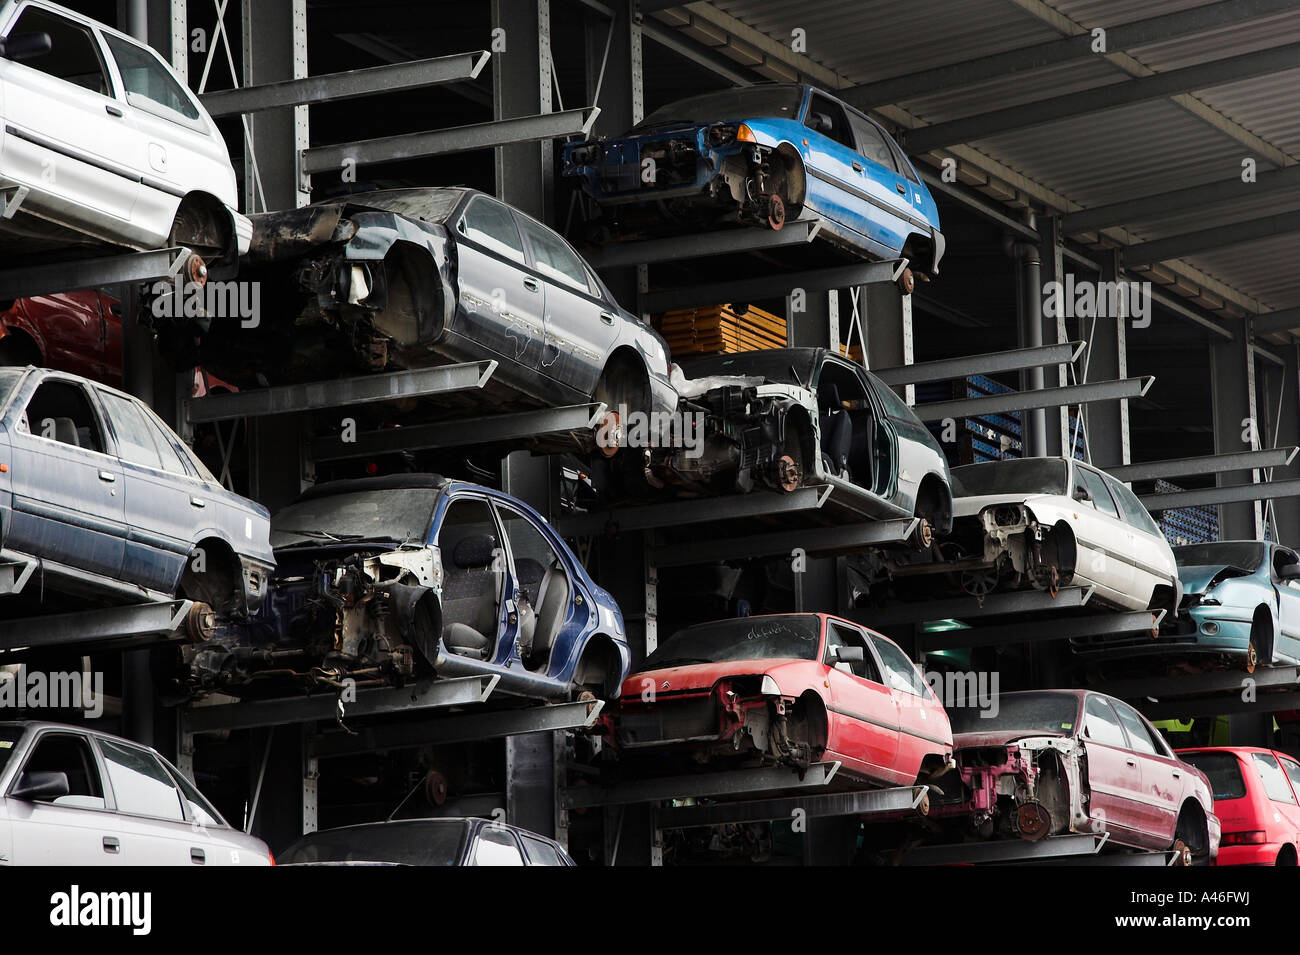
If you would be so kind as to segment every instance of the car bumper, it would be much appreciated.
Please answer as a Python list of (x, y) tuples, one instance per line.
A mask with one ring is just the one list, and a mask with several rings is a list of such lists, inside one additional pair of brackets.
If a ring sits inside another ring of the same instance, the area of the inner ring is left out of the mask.
[(253, 233), (253, 224), (250, 218), (231, 208), (230, 212), (232, 219), (236, 241), (236, 249), (238, 256), (243, 257), (249, 250)]
[(1284, 843), (1264, 843), (1266, 844), (1220, 846), (1215, 864), (1219, 866), (1273, 866)]

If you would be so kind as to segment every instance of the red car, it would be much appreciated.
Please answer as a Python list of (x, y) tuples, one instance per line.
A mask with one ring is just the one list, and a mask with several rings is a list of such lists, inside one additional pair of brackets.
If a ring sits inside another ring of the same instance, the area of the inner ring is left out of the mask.
[(952, 708), (951, 713), (956, 758), (962, 785), (931, 806), (931, 818), (948, 819), (968, 834), (984, 838), (1013, 837), (1036, 840), (1068, 832), (1108, 833), (1110, 844), (1149, 850), (1181, 850), (1184, 862), (1209, 863), (1218, 851), (1220, 831), (1209, 782), (1202, 771), (1179, 759), (1150, 722), (1125, 702), (1092, 691), (1068, 689), (1002, 693), (990, 709)]
[(1217, 865), (1297, 865), (1300, 842), (1300, 763), (1294, 758), (1273, 750), (1249, 747), (1180, 749), (1179, 756), (1206, 774), (1213, 792), (1215, 810), (1223, 826), (1221, 845)]
[(614, 726), (618, 743), (625, 752), (652, 751), (688, 754), (698, 761), (725, 759), (806, 767), (816, 761), (841, 761), (840, 776), (882, 786), (909, 785), (951, 766), (952, 738), (945, 710), (912, 661), (891, 640), (848, 621), (822, 614), (805, 613), (734, 618), (688, 627), (664, 641), (623, 684)]
[(0, 364), (47, 367), (85, 377), (116, 387), (122, 384), (122, 326), (120, 304), (117, 299), (98, 291), (78, 291), (20, 299), (0, 315)]

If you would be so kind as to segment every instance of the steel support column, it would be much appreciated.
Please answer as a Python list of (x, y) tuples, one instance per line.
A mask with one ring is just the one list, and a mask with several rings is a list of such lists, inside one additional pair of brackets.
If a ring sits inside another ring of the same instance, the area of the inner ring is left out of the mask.
[[(1214, 441), (1215, 452), (1219, 454), (1262, 448), (1255, 396), (1254, 356), (1247, 337), (1243, 334), (1233, 341), (1211, 346), (1211, 369)], [(1220, 539), (1259, 539), (1262, 535), (1262, 507), (1257, 501), (1219, 505)], [(1258, 480), (1259, 471), (1232, 471), (1217, 474), (1217, 483), (1220, 487), (1246, 484)]]
[[(491, 0), (491, 20), (493, 31), (502, 30), (506, 50), (493, 56), (493, 119), (500, 120), (552, 112), (553, 99), (551, 45), (550, 0)], [(554, 211), (553, 166), (553, 146), (550, 140), (496, 147), (495, 154), (496, 191), (500, 198), (542, 221), (552, 222)]]
[[(1267, 434), (1260, 437), (1267, 447), (1280, 443), (1291, 445), (1300, 440), (1300, 345), (1285, 345), (1277, 348), (1285, 362), (1285, 368), (1271, 370), (1265, 377), (1266, 387), (1263, 392), (1263, 398), (1268, 407)], [(1300, 543), (1300, 501), (1292, 497), (1272, 501), (1266, 515), (1271, 526), (1273, 539), (1295, 546)], [(1294, 456), (1288, 464), (1271, 468), (1263, 473), (1268, 481), (1300, 479), (1300, 461)]]
[[(1096, 307), (1097, 315), (1081, 320), (1081, 336), (1090, 341), (1086, 357), (1088, 381), (1124, 378), (1127, 366), (1125, 314), (1115, 315), (1110, 307), (1111, 303), (1127, 303), (1127, 295), (1118, 293), (1111, 299), (1104, 298), (1099, 290)], [(1106, 468), (1130, 464), (1128, 399), (1085, 406), (1080, 409), (1086, 423), (1090, 460), (1096, 466)], [(1116, 283), (1122, 279), (1114, 253), (1102, 257), (1101, 283)]]
[[(1038, 221), (1039, 270), (1040, 296), (1042, 287), (1053, 282), (1064, 282), (1063, 241), (1059, 217), (1048, 217)], [(1048, 455), (1066, 455), (1071, 445), (1069, 408), (1063, 405), (1053, 414), (1051, 422), (1044, 421), (1044, 445), (1042, 453)], [(1064, 315), (1042, 316), (1040, 306), (1041, 340), (1046, 343), (1063, 343), (1069, 340)], [(1044, 380), (1050, 380), (1056, 387), (1064, 387), (1071, 383), (1070, 364), (1060, 363), (1054, 369), (1045, 369)]]

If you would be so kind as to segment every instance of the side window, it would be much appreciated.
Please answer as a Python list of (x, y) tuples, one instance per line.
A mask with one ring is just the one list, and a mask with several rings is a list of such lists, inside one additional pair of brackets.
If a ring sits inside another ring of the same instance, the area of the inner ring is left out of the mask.
[(1128, 744), (1119, 720), (1108, 701), (1098, 696), (1088, 695), (1085, 706), (1085, 723), (1084, 734), (1088, 740), (1127, 750)]
[(525, 835), (522, 838), (529, 860), (528, 864), (536, 866), (561, 866), (565, 865), (554, 847), (549, 843)]
[(879, 165), (892, 172), (899, 171), (892, 152), (885, 138), (884, 133), (869, 120), (850, 111), (849, 118), (856, 137), (858, 150), (866, 159)]
[(220, 817), (217, 811), (190, 780), (169, 764), (165, 764), (172, 779), (180, 789), (188, 806), (191, 819), (199, 825), (205, 826), (224, 827), (225, 823)]
[(199, 109), (163, 63), (149, 50), (110, 34), (105, 34), (105, 40), (117, 65), (130, 101), (135, 106), (147, 106), (142, 100), (190, 120), (198, 121), (200, 117)]
[(584, 292), (590, 291), (585, 269), (579, 257), (557, 236), (545, 227), (521, 215), (520, 223), (532, 249), (535, 267), (543, 276)]
[(514, 216), (506, 206), (486, 197), (478, 196), (471, 201), (458, 224), (458, 231), (467, 238), (491, 252), (521, 264), (525, 262), (523, 247)]
[(899, 395), (890, 387), (873, 376), (867, 375), (886, 412), (890, 417), (910, 422), (914, 417), (913, 411)]
[(902, 650), (890, 641), (873, 633), (870, 638), (881, 659), (885, 670), (886, 682), (891, 688), (922, 697), (929, 696), (928, 689), (918, 669)]
[(1273, 549), (1272, 568), (1272, 575), (1275, 583), (1284, 584), (1293, 589), (1300, 589), (1300, 581), (1292, 580), (1286, 580), (1282, 575), (1282, 570), (1290, 564), (1300, 563), (1300, 559), (1295, 552), (1283, 547), (1277, 547)]
[(856, 150), (853, 134), (848, 124), (845, 111), (839, 104), (820, 94), (814, 94), (811, 99), (805, 121), (805, 125), (852, 150)]
[(1300, 763), (1286, 757), (1279, 757), (1279, 762), (1291, 783), (1294, 792), (1300, 792)]
[(66, 775), (69, 785), (69, 794), (52, 799), (54, 805), (101, 809), (105, 808), (104, 790), (95, 758), (86, 738), (80, 735), (57, 733), (46, 733), (40, 738), (18, 777), (20, 781), (25, 774), (39, 772), (60, 772)]
[[(884, 684), (863, 634), (855, 629), (837, 624), (829, 621), (827, 627), (826, 656), (824, 663), (875, 683)], [(862, 648), (864, 658), (862, 662), (835, 662), (835, 649), (841, 646)]]
[(30, 433), (58, 442), (102, 453), (105, 447), (100, 425), (84, 389), (80, 384), (55, 379), (44, 382), (36, 390), (27, 405), (17, 427), (17, 431)]
[(1104, 476), (1106, 483), (1123, 514), (1123, 520), (1146, 533), (1161, 537), (1162, 532), (1133, 492), (1126, 485), (1107, 475)]
[(177, 447), (177, 441), (168, 427), (153, 413), (147, 407), (136, 405), (137, 408), (143, 416), (157, 447), (164, 469), (171, 473), (186, 474), (190, 471), (181, 458), (181, 452)]
[(183, 822), (184, 816), (180, 793), (170, 775), (152, 753), (141, 748), (103, 739), (97, 743), (104, 758), (118, 812), (147, 816)]
[(1263, 783), (1266, 793), (1271, 801), (1288, 804), (1295, 804), (1296, 800), (1287, 781), (1286, 775), (1273, 756), (1266, 754), (1254, 753), (1252, 757), (1256, 769)]
[(1118, 715), (1123, 725), (1127, 731), (1132, 750), (1141, 753), (1155, 755), (1166, 755), (1162, 750), (1158, 740), (1152, 735), (1141, 718), (1131, 707), (1119, 702), (1113, 702), (1112, 707)]
[(514, 837), (509, 830), (491, 827), (485, 827), (479, 831), (472, 861), (473, 866), (525, 866), (524, 861)]
[(47, 33), (51, 40), (51, 50), (39, 56), (24, 60), (22, 64), (91, 91), (106, 95), (111, 95), (108, 77), (93, 35), (88, 29), (60, 16), (38, 8), (28, 7), (20, 16), (8, 35), (13, 36), (24, 33)]
[(1118, 509), (1107, 488), (1104, 480), (1100, 474), (1086, 467), (1075, 466), (1076, 480), (1080, 482), (1087, 488), (1091, 495), (1093, 505), (1096, 509), (1117, 519), (1120, 517)]
[(919, 184), (919, 179), (912, 166), (896, 143), (890, 138), (889, 144), (895, 158), (896, 165), (903, 174), (911, 181)]
[(442, 604), (444, 638), (454, 652), (479, 659), (490, 657), (499, 627), (499, 610), (505, 575), (505, 560), (492, 510), (485, 499), (472, 497), (457, 497), (451, 501), (439, 524), (437, 541), (444, 573)]
[(163, 462), (148, 424), (140, 410), (130, 400), (108, 392), (99, 392), (117, 440), (119, 455), (124, 461), (161, 470)]

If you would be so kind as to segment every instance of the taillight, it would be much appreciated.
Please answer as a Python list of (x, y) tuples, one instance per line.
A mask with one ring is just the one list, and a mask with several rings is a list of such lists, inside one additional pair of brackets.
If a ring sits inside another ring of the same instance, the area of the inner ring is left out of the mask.
[(1224, 832), (1221, 837), (1221, 845), (1237, 845), (1262, 844), (1266, 842), (1266, 833), (1262, 830), (1252, 830), (1230, 833)]
[(270, 861), (270, 865), (275, 867), (276, 863), (275, 858), (273, 853), (268, 850), (268, 856)]

